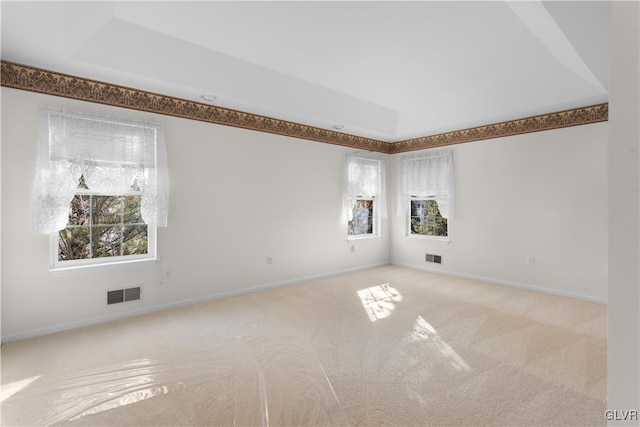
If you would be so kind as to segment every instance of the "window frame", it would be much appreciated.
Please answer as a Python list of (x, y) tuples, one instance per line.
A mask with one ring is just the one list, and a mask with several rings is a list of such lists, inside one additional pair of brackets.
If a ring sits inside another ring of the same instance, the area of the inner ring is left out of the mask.
[[(386, 218), (386, 183), (385, 160), (376, 155), (359, 151), (347, 154), (345, 163), (343, 195), (344, 205), (343, 218), (346, 234), (346, 241), (381, 238), (382, 234), (381, 226), (382, 218)], [(358, 201), (372, 201), (372, 233), (349, 235), (349, 217), (353, 218), (353, 211)], [(372, 178), (371, 167), (375, 168), (375, 182)]]
[(361, 234), (357, 234), (353, 235), (349, 234), (349, 226), (347, 222), (347, 240), (357, 240), (366, 239), (377, 238), (381, 237), (380, 228), (380, 222), (378, 213), (378, 209), (379, 203), (375, 196), (371, 197), (359, 197), (356, 199), (356, 203), (359, 201), (371, 201), (373, 206), (372, 207), (372, 233)]
[(408, 205), (406, 217), (406, 237), (420, 239), (432, 240), (446, 242), (450, 242), (450, 223), (449, 219), (444, 218), (447, 220), (447, 236), (441, 236), (424, 234), (412, 233), (411, 228), (411, 201), (429, 201), (431, 200), (437, 202), (436, 197), (434, 196), (418, 197), (420, 196), (410, 196), (408, 199)]
[[(49, 244), (50, 271), (54, 272), (59, 271), (80, 270), (89, 268), (94, 271), (96, 267), (102, 267), (102, 269), (109, 269), (121, 265), (140, 265), (155, 264), (157, 260), (157, 227), (152, 225), (147, 224), (147, 254), (141, 254), (123, 255), (117, 256), (82, 259), (68, 260), (59, 261), (59, 234), (60, 230), (49, 234)], [(142, 192), (133, 190), (116, 194), (106, 194), (94, 191), (84, 188), (78, 188), (74, 194), (74, 197), (78, 195), (109, 196), (116, 197), (129, 196), (133, 195), (138, 196), (142, 196)]]

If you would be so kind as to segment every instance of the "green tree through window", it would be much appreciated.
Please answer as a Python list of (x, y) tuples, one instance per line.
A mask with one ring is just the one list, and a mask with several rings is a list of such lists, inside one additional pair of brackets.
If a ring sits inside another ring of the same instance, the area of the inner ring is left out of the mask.
[(91, 194), (81, 177), (78, 192), (71, 201), (67, 227), (58, 233), (58, 261), (63, 261), (123, 256), (148, 253), (148, 227), (144, 222), (141, 215), (141, 195), (137, 194), (119, 195), (101, 195)]
[(410, 233), (416, 235), (438, 236), (445, 237), (448, 235), (448, 228), (447, 219), (442, 217), (439, 210), (437, 202), (431, 198), (426, 200), (411, 200)]

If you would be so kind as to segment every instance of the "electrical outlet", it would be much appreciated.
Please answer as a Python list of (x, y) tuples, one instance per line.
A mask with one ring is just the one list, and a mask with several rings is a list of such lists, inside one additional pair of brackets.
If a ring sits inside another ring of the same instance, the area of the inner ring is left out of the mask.
[(535, 257), (533, 256), (528, 256), (527, 259), (527, 264), (530, 265), (534, 265), (535, 263)]
[(266, 259), (266, 263), (268, 264), (272, 264), (272, 257), (271, 255), (267, 255)]

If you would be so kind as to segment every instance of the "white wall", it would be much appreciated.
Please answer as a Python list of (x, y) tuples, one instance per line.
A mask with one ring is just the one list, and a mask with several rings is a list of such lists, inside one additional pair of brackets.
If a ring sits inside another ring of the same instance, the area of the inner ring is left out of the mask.
[[(388, 238), (357, 241), (355, 253), (346, 242), (346, 225), (341, 220), (342, 167), (347, 149), (343, 147), (77, 101), (11, 89), (2, 89), (2, 338), (10, 340), (158, 308), (185, 301), (232, 293), (260, 286), (387, 262), (389, 258)], [(53, 278), (48, 271), (48, 236), (33, 233), (31, 229), (31, 200), (38, 133), (39, 108), (44, 105), (124, 117), (158, 121), (164, 124), (170, 175), (169, 227), (158, 231), (159, 266)], [(105, 290), (143, 285), (143, 302), (106, 307)], [(267, 266), (266, 255), (272, 255), (273, 263)], [(388, 237), (387, 224), (383, 221), (383, 234)]]
[[(392, 234), (391, 258), (394, 263), (434, 269), (463, 276), (474, 277), (501, 283), (544, 289), (556, 293), (583, 297), (604, 302), (607, 296), (606, 272), (607, 254), (607, 181), (606, 158), (608, 127), (606, 122), (452, 146), (456, 173), (457, 215), (450, 222), (450, 244), (405, 236), (406, 220), (393, 215), (390, 222)], [(401, 153), (389, 162), (389, 189), (396, 189)], [(441, 254), (443, 258), (442, 266), (425, 262), (425, 253)], [(535, 257), (535, 265), (527, 265), (527, 256)]]
[[(608, 409), (620, 411), (629, 410), (640, 411), (640, 125), (640, 2), (613, 2), (612, 7), (610, 110), (610, 140), (608, 149), (609, 173), (609, 252), (608, 369)], [(610, 425), (640, 425), (638, 419), (626, 419), (618, 412), (618, 419), (610, 421)]]
[[(2, 88), (2, 338), (9, 340), (162, 308), (193, 300), (213, 297), (308, 277), (389, 262), (438, 269), (445, 272), (509, 284), (522, 285), (604, 301), (607, 295), (605, 266), (607, 257), (606, 178), (606, 149), (608, 122), (454, 146), (458, 200), (457, 217), (451, 221), (449, 245), (405, 237), (405, 220), (394, 216), (400, 155), (388, 156), (388, 194), (390, 218), (383, 222), (383, 239), (356, 241), (356, 251), (351, 253), (341, 215), (342, 167), (347, 148), (279, 136)], [(34, 172), (39, 108), (45, 105), (162, 122), (165, 126), (170, 174), (170, 226), (158, 232), (160, 263), (154, 267), (57, 277), (48, 272), (48, 237), (31, 232), (31, 198)], [(143, 302), (106, 307), (105, 290), (142, 284)], [(424, 253), (443, 254), (443, 266), (424, 263)], [(535, 256), (535, 265), (526, 265), (526, 256)], [(273, 265), (266, 264), (266, 255), (273, 255)]]

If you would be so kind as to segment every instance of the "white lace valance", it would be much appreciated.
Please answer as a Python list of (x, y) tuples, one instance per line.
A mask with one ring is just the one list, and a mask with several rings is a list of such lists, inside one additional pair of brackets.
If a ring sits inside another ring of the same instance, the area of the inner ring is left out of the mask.
[(102, 117), (54, 109), (43, 109), (41, 113), (41, 128), (36, 169), (34, 212), (34, 230), (38, 232), (54, 232), (66, 227), (70, 202), (77, 190), (80, 177), (84, 177), (84, 182), (89, 189), (98, 193), (110, 195), (137, 192), (143, 197), (141, 206), (143, 219), (148, 225), (167, 226), (168, 184), (163, 130), (160, 124)]
[(401, 173), (399, 197), (398, 215), (403, 216), (409, 207), (409, 200), (413, 197), (426, 199), (431, 198), (436, 200), (441, 216), (448, 219), (455, 216), (455, 179), (453, 157), (453, 151), (449, 150), (420, 155), (406, 156), (401, 159)]
[(354, 205), (358, 199), (372, 199), (376, 200), (378, 212), (381, 217), (386, 217), (387, 212), (386, 207), (386, 193), (385, 164), (383, 160), (368, 153), (352, 154), (346, 156), (345, 171), (344, 198), (344, 208), (347, 219), (351, 220)]

